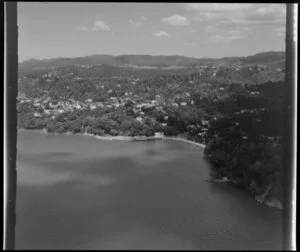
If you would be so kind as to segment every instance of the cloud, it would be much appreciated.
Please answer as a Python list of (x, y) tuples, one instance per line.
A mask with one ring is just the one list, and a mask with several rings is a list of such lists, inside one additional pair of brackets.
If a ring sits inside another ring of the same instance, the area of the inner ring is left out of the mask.
[(231, 26), (227, 27), (223, 24), (221, 23), (217, 23), (215, 24), (209, 25), (205, 27), (205, 32), (209, 34), (209, 39), (214, 42), (225, 41), (229, 41), (241, 39), (246, 38), (254, 34), (251, 28), (247, 26)]
[(166, 32), (164, 31), (160, 31), (154, 34), (154, 35), (159, 37), (163, 37), (164, 36), (169, 37), (169, 34)]
[(138, 28), (143, 27), (143, 24), (140, 22), (135, 22), (130, 19), (129, 22), (133, 27)]
[(247, 26), (236, 26), (224, 27), (224, 24), (214, 24), (216, 25), (211, 25), (206, 27), (205, 32), (212, 35), (208, 35), (209, 40), (215, 43), (222, 42), (228, 42), (230, 41), (243, 39), (253, 35), (253, 33), (251, 29)]
[(142, 16), (139, 18), (143, 21), (147, 20), (148, 18), (144, 16)]
[(162, 22), (170, 24), (176, 26), (185, 26), (190, 25), (190, 22), (186, 17), (178, 15), (179, 14), (176, 14), (169, 17), (166, 17), (161, 19)]
[(183, 44), (190, 46), (195, 46), (198, 45), (194, 42), (186, 42)]
[(241, 35), (235, 34), (237, 35), (213, 35), (209, 37), (209, 40), (215, 43), (219, 43), (230, 42), (234, 40), (240, 40), (246, 38), (246, 36), (245, 35)]
[(188, 31), (192, 33), (196, 33), (198, 31), (194, 30), (196, 29), (188, 28)]
[(81, 26), (77, 27), (78, 30), (85, 31), (103, 31), (107, 32), (111, 30), (111, 29), (105, 22), (101, 20), (96, 20), (98, 21), (95, 21), (92, 27)]
[(191, 13), (192, 13), (192, 19), (196, 22), (214, 21), (226, 24), (241, 25), (276, 25), (285, 23), (286, 9), (285, 4), (231, 4), (223, 3), (225, 4), (207, 3), (191, 3), (184, 5), (185, 9)]

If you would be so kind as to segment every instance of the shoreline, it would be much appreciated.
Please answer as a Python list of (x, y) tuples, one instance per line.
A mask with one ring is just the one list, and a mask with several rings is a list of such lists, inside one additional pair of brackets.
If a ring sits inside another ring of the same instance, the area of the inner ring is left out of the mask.
[[(75, 133), (75, 134), (70, 132), (60, 133), (54, 132), (52, 133), (48, 132), (44, 129), (32, 129), (34, 130), (21, 128), (17, 130), (19, 131), (20, 130), (30, 131), (47, 134), (62, 135), (77, 135), (84, 136), (93, 137), (97, 139), (109, 141), (119, 140), (120, 141), (133, 141), (134, 139), (134, 137), (128, 136), (120, 136), (102, 135), (104, 136), (95, 135), (88, 133)], [(170, 137), (164, 136), (161, 138), (156, 140), (173, 140), (180, 141), (192, 144), (201, 147), (203, 150), (206, 146), (206, 145), (189, 140), (186, 139), (182, 137)], [(149, 140), (145, 140), (146, 143)]]
[[(42, 129), (38, 130), (34, 129), (33, 130), (29, 129), (20, 128), (16, 130), (19, 131), (31, 131), (39, 133), (47, 134), (60, 135), (76, 135), (92, 137), (97, 139), (109, 141), (119, 140), (120, 141), (133, 141), (135, 137), (125, 136), (115, 136), (107, 135), (101, 136), (95, 135), (88, 133), (73, 133), (69, 132), (61, 133), (55, 133), (57, 132), (49, 133), (46, 129)], [(276, 198), (272, 197), (272, 199), (267, 199), (262, 202), (261, 202), (255, 197), (254, 199), (255, 201), (263, 204), (269, 207), (279, 209), (277, 210), (282, 210), (282, 202), (281, 202)], [(207, 146), (206, 145), (188, 140), (182, 137), (183, 136), (177, 137), (169, 137), (165, 136), (160, 139), (157, 140), (174, 140), (184, 142), (195, 145), (203, 149)], [(235, 185), (237, 184), (233, 181), (232, 181), (226, 178), (228, 177), (224, 177), (221, 179), (216, 179), (212, 178), (206, 179), (206, 182), (215, 183), (223, 183)]]
[[(268, 197), (268, 194), (264, 195), (264, 193), (262, 195), (261, 195), (257, 195), (253, 194), (254, 196), (254, 200), (259, 203), (271, 208), (275, 208), (279, 210), (283, 210), (283, 205), (281, 201), (277, 198), (273, 196)], [(227, 178), (228, 177), (224, 177), (220, 179), (210, 178), (207, 179), (206, 182), (215, 183), (217, 184), (220, 183), (228, 184), (237, 185), (234, 181)], [(260, 199), (262, 196), (263, 195), (264, 198), (262, 200)]]

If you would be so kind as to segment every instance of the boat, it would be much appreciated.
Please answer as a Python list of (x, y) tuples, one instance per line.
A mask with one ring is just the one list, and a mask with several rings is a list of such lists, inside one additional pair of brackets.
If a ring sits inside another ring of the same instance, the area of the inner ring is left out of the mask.
[(205, 180), (208, 182), (217, 183), (224, 183), (229, 182), (228, 178), (226, 177), (224, 177), (220, 179), (215, 179), (211, 178)]

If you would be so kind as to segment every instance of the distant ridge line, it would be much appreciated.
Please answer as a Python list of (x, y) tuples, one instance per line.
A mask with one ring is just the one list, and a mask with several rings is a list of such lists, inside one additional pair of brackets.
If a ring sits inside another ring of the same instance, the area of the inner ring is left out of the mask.
[(107, 57), (116, 58), (124, 56), (137, 57), (176, 57), (189, 59), (202, 60), (214, 60), (231, 59), (235, 59), (251, 57), (262, 55), (273, 54), (281, 54), (285, 55), (285, 51), (268, 51), (264, 52), (261, 52), (254, 54), (246, 56), (236, 56), (228, 57), (230, 56), (214, 58), (206, 57), (192, 57), (180, 55), (160, 55), (140, 54), (121, 54), (117, 55), (105, 54), (93, 54), (85, 56), (71, 57), (57, 57), (44, 59), (40, 59), (32, 58), (18, 62), (20, 64), (32, 61), (44, 61), (61, 60), (65, 60), (80, 59), (94, 57)]

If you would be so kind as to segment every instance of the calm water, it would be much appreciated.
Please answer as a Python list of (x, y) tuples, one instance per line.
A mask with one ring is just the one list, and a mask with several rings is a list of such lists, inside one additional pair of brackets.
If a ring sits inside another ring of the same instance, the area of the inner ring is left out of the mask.
[(20, 131), (18, 137), (18, 149), (17, 170), (18, 174), (17, 205), (16, 249), (232, 249), (281, 249), (281, 211), (259, 205), (251, 195), (225, 184), (213, 184), (205, 182), (209, 175), (209, 165), (203, 158), (203, 150), (197, 146), (173, 140), (150, 142), (105, 141), (83, 136), (59, 136), (26, 131)]

